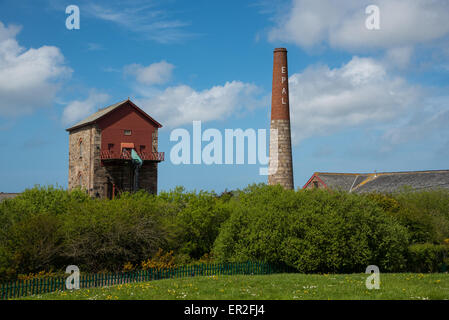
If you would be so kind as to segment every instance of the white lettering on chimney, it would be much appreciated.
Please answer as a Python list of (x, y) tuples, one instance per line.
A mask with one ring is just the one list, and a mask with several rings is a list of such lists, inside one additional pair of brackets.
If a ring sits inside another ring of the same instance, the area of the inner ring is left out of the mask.
[[(282, 74), (286, 74), (287, 73), (286, 68), (286, 66), (282, 66), (281, 68), (281, 72)], [(287, 92), (286, 87), (282, 87), (282, 95), (287, 94)], [(283, 76), (281, 78), (281, 84), (285, 84), (283, 83), (286, 82), (287, 78)], [(288, 104), (287, 103), (283, 96), (282, 99), (281, 103), (284, 105)]]

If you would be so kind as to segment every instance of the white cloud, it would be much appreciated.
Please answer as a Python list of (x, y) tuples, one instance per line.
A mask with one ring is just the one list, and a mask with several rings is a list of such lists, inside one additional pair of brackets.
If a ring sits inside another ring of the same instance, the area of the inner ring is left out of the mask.
[(167, 82), (171, 79), (173, 68), (174, 70), (174, 65), (170, 64), (165, 61), (154, 63), (146, 67), (138, 64), (133, 64), (129, 65), (124, 68), (125, 74), (129, 74), (135, 76), (137, 81), (142, 84), (150, 85), (159, 84), (163, 84)]
[(97, 111), (97, 109), (103, 108), (105, 103), (109, 100), (109, 95), (92, 90), (91, 90), (88, 97), (84, 100), (76, 100), (69, 102), (64, 109), (62, 117), (62, 121), (65, 125), (72, 124), (88, 116)]
[[(330, 31), (337, 25), (340, 18), (345, 15), (347, 8), (341, 1), (337, 2), (329, 0), (319, 1), (293, 0), (290, 8), (287, 9), (287, 12), (279, 14), (275, 18), (277, 25), (269, 32), (269, 39), (272, 41), (283, 41), (293, 43), (306, 48), (321, 44), (323, 41), (328, 40)], [(351, 4), (356, 4), (352, 0)]]
[(397, 68), (402, 69), (406, 68), (411, 60), (413, 53), (413, 48), (411, 47), (398, 47), (396, 48), (388, 49), (386, 53), (384, 58), (384, 62), (391, 68)]
[(200, 91), (194, 89), (187, 85), (181, 85), (165, 87), (165, 89), (159, 89), (154, 85), (160, 85), (169, 81), (175, 66), (164, 61), (151, 64), (147, 67), (137, 64), (132, 64), (124, 67), (124, 73), (135, 77), (136, 81), (134, 88), (137, 97), (135, 100), (137, 104), (165, 126), (170, 127), (174, 127), (188, 124), (195, 120), (208, 121), (225, 119), (233, 115), (239, 115), (264, 104), (267, 105), (266, 97), (260, 98), (261, 89), (255, 85), (238, 81), (227, 82), (223, 85), (219, 85)]
[(31, 48), (27, 50), (19, 45), (15, 37), (20, 32), (20, 27), (14, 26), (7, 27), (0, 21), (0, 116), (13, 116), (30, 113), (37, 108), (50, 106), (60, 86), (60, 80), (71, 75), (72, 70), (64, 65), (64, 57), (58, 47), (48, 46), (43, 46), (37, 49)]
[(293, 141), (296, 143), (310, 136), (323, 135), (328, 135), (343, 129), (365, 126), (372, 127), (380, 127), (396, 121), (398, 117), (412, 111), (420, 97), (420, 90), (408, 84), (404, 79), (390, 75), (382, 64), (374, 59), (353, 57), (351, 61), (339, 68), (331, 69), (326, 66), (311, 66), (301, 73), (293, 74), (289, 79), (290, 103)]
[(262, 102), (256, 98), (260, 88), (252, 84), (245, 83), (238, 81), (231, 82), (227, 82), (222, 86), (217, 86), (201, 91), (197, 91), (186, 85), (181, 85), (167, 88), (162, 91), (141, 90), (141, 93), (144, 97), (140, 99), (136, 99), (136, 103), (153, 116), (165, 126), (172, 127), (179, 126), (190, 123), (194, 120), (208, 121), (224, 119), (243, 111), (259, 106)]
[[(277, 14), (275, 18), (276, 24), (269, 32), (269, 39), (274, 42), (281, 41), (295, 44), (304, 48), (311, 48), (323, 45), (327, 45), (333, 48), (343, 49), (353, 52), (364, 52), (370, 49), (380, 49), (411, 48), (417, 45), (431, 42), (449, 36), (449, 2), (445, 0), (371, 0), (367, 1), (353, 0), (336, 1), (332, 0), (293, 0), (290, 8), (282, 14)], [(365, 12), (365, 8), (372, 3), (380, 8), (380, 30), (368, 30), (365, 26), (365, 21), (368, 16)]]
[(156, 8), (155, 4), (150, 2), (144, 4), (140, 1), (126, 1), (126, 7), (123, 6), (123, 1), (108, 1), (108, 5), (102, 5), (90, 2), (85, 2), (84, 8), (87, 15), (95, 18), (114, 23), (127, 30), (141, 34), (146, 38), (161, 43), (168, 43), (179, 42), (195, 35), (182, 29), (190, 24), (190, 23), (176, 19), (172, 19), (166, 11)]
[[(296, 143), (310, 136), (319, 135), (328, 135), (344, 129), (363, 128), (380, 138), (377, 142), (380, 149), (389, 150), (400, 144), (426, 139), (435, 143), (447, 141), (448, 131), (446, 123), (449, 119), (449, 99), (441, 89), (412, 85), (403, 78), (393, 74), (397, 69), (408, 70), (413, 60), (422, 60), (414, 65), (424, 68), (430, 64), (440, 71), (445, 69), (449, 56), (449, 0), (344, 0), (340, 1), (328, 0), (292, 0), (287, 7), (273, 14), (275, 24), (268, 35), (270, 41), (291, 43), (307, 50), (327, 48), (341, 50), (355, 54), (375, 54), (381, 58), (375, 59), (353, 57), (351, 61), (340, 68), (331, 69), (326, 66), (313, 66), (298, 74), (293, 74), (290, 78), (290, 103), (292, 111), (292, 132)], [(373, 4), (380, 8), (380, 30), (368, 30), (365, 26), (366, 17), (365, 8)]]
[(386, 149), (390, 149), (397, 145), (409, 142), (410, 141), (418, 141), (432, 137), (433, 142), (437, 144), (442, 141), (449, 142), (449, 128), (447, 124), (449, 123), (449, 96), (441, 94), (433, 97), (427, 97), (422, 101), (420, 109), (416, 112), (411, 114), (405, 118), (402, 124), (388, 129), (383, 133), (382, 138)]

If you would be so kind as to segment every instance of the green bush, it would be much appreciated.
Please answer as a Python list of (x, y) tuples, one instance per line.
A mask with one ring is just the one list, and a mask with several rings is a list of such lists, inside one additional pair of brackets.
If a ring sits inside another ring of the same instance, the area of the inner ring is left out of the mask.
[(396, 271), (405, 269), (408, 240), (407, 231), (395, 219), (388, 215), (373, 201), (355, 194), (317, 190), (304, 190), (296, 192), (283, 189), (279, 186), (252, 185), (238, 195), (240, 203), (223, 226), (214, 246), (214, 256), (221, 261), (237, 261), (254, 260), (275, 263), (282, 263), (295, 268), (301, 272), (361, 272), (370, 264), (378, 265), (383, 271)]
[(92, 272), (96, 272), (104, 270), (119, 271), (126, 262), (139, 263), (155, 254), (159, 248), (167, 248), (166, 239), (166, 232), (158, 217), (158, 213), (153, 211), (151, 203), (148, 199), (133, 200), (132, 197), (114, 200), (93, 200), (85, 204), (79, 205), (69, 209), (65, 218), (63, 228), (64, 238), (63, 255), (69, 262)]
[(70, 193), (60, 188), (38, 186), (26, 191), (14, 199), (6, 200), (0, 203), (0, 259), (0, 279), (9, 279), (15, 277), (18, 273), (22, 274), (44, 270), (49, 270), (59, 267), (64, 261), (62, 255), (63, 237), (61, 230), (63, 223), (62, 217), (67, 210), (78, 203), (84, 203), (90, 200), (84, 192), (76, 190)]
[(401, 224), (409, 230), (411, 243), (429, 243), (440, 244), (445, 239), (449, 238), (449, 190), (442, 189), (438, 190), (414, 192), (405, 188), (403, 191), (392, 195), (398, 204), (398, 209), (390, 213), (397, 218)]
[(160, 248), (167, 251), (174, 250), (178, 261), (190, 261), (200, 258), (210, 252), (221, 225), (229, 215), (228, 198), (220, 198), (213, 193), (201, 192), (186, 192), (181, 186), (170, 192), (162, 192), (158, 197), (142, 191), (133, 194), (124, 193), (114, 200), (92, 199), (80, 190), (69, 191), (51, 187), (36, 187), (13, 199), (0, 202), (0, 280), (11, 279), (20, 274), (36, 273), (46, 270), (64, 269), (70, 263), (90, 272), (107, 271), (119, 271), (128, 262), (136, 265), (155, 256)]
[(447, 267), (449, 263), (449, 246), (445, 245), (437, 245), (429, 243), (425, 243), (423, 244), (414, 244), (409, 247), (408, 258), (408, 270), (412, 272), (437, 272), (442, 271), (444, 263)]
[(179, 250), (181, 254), (186, 254), (194, 259), (198, 259), (210, 252), (217, 237), (222, 223), (227, 220), (230, 214), (230, 207), (227, 201), (218, 199), (214, 193), (204, 192), (200, 192), (195, 196), (189, 198), (185, 206), (177, 215), (177, 225), (179, 232), (178, 238)]
[(81, 190), (66, 191), (61, 188), (36, 186), (13, 199), (0, 202), (0, 281), (14, 279), (17, 275), (62, 270), (69, 264), (77, 265), (86, 272), (119, 271), (126, 264), (135, 266), (154, 258), (160, 248), (167, 252), (173, 251), (173, 256), (177, 264), (192, 264), (202, 261), (240, 261), (255, 260), (291, 266), (302, 272), (361, 272), (370, 264), (378, 265), (382, 271), (416, 270), (421, 271), (436, 271), (441, 264), (441, 244), (445, 240), (449, 246), (449, 192), (444, 190), (413, 192), (406, 190), (393, 194), (374, 194), (362, 195), (320, 190), (285, 190), (279, 186), (269, 186), (261, 184), (217, 195), (213, 192), (187, 192), (182, 186), (155, 196), (144, 192), (124, 193), (114, 200), (93, 199)]

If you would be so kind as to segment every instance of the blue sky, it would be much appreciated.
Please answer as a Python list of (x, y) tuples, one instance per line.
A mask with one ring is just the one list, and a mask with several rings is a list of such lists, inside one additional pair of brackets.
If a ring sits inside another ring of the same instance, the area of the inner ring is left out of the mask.
[[(192, 129), (192, 120), (201, 120), (204, 128), (241, 128), (268, 129), (269, 121), (273, 48), (286, 46), (288, 54), (295, 187), (301, 187), (315, 171), (358, 172), (448, 169), (449, 143), (449, 4), (445, 1), (406, 0), (280, 1), (84, 1), (23, 1), (3, 0), (0, 4), (0, 162), (0, 192), (19, 192), (36, 184), (67, 186), (68, 160), (68, 134), (65, 129), (78, 120), (101, 108), (129, 97), (163, 125), (159, 137), (159, 150), (166, 153), (166, 161), (159, 165), (159, 190), (167, 190), (181, 184), (188, 189), (220, 191), (244, 187), (253, 182), (266, 182), (267, 177), (258, 175), (260, 165), (172, 165), (168, 156), (175, 143), (168, 140), (174, 128)], [(372, 3), (380, 8), (380, 30), (367, 30), (365, 7)], [(76, 4), (80, 10), (80, 30), (68, 30), (65, 25), (67, 5)]]

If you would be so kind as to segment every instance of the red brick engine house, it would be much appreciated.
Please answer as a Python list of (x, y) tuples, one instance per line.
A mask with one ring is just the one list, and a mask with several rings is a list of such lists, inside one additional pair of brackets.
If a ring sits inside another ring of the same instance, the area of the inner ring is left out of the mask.
[(158, 163), (164, 160), (164, 152), (158, 152), (158, 129), (163, 126), (147, 114), (128, 99), (102, 109), (67, 129), (69, 133), (69, 167), (68, 186), (69, 190), (78, 187), (86, 190), (93, 197), (113, 199), (120, 192), (132, 192), (142, 189), (152, 194), (157, 194), (157, 177)]

